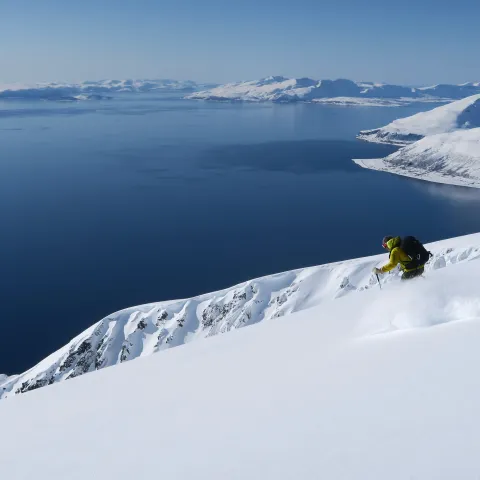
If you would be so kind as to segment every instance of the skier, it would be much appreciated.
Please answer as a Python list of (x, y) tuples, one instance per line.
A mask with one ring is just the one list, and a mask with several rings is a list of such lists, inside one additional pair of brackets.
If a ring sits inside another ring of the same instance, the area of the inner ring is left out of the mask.
[(424, 267), (432, 254), (426, 250), (422, 244), (416, 239), (410, 236), (402, 238), (399, 237), (385, 236), (382, 243), (383, 248), (389, 250), (389, 262), (379, 269), (375, 267), (372, 272), (376, 275), (386, 273), (392, 270), (399, 264), (403, 272), (401, 279), (406, 280), (421, 276), (424, 272)]

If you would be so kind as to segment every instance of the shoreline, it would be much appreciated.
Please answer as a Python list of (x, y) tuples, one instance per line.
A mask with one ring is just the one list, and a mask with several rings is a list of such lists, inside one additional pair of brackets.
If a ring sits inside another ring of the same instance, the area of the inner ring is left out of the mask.
[(351, 159), (355, 164), (362, 168), (393, 174), (424, 181), (455, 186), (474, 188), (480, 189), (480, 180), (469, 179), (462, 177), (454, 177), (436, 172), (426, 172), (425, 170), (416, 168), (409, 167), (409, 171), (404, 167), (395, 167), (386, 162), (383, 158), (377, 158), (375, 159)]

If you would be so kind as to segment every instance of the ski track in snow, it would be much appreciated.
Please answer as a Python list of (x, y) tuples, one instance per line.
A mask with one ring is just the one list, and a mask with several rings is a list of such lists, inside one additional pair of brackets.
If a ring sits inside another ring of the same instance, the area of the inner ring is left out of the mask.
[[(475, 480), (480, 473), (480, 384), (476, 370), (480, 360), (479, 234), (443, 241), (431, 246), (436, 255), (425, 278), (399, 283), (397, 275), (389, 276), (384, 289), (372, 288), (331, 300), (333, 294), (363, 285), (369, 267), (386, 258), (372, 257), (319, 267), (307, 269), (253, 281), (259, 288), (250, 298), (278, 298), (286, 285), (299, 284), (297, 295), (309, 280), (318, 284), (304, 290), (313, 294), (304, 301), (313, 304), (330, 297), (319, 306), (202, 341), (103, 370), (0, 402), (0, 473), (2, 478), (16, 480), (122, 480), (160, 478), (180, 480), (293, 480), (407, 480)], [(156, 311), (154, 305), (129, 310), (134, 322), (107, 325), (98, 330), (100, 338), (112, 328), (132, 336), (146, 331), (149, 327), (136, 328), (150, 309)], [(225, 298), (227, 291), (168, 305), (189, 323), (188, 311), (199, 314), (212, 297)], [(260, 293), (260, 284), (272, 283)], [(228, 298), (232, 302), (236, 289), (232, 289)], [(291, 294), (282, 305), (287, 305), (295, 293)]]
[[(321, 304), (326, 301), (378, 288), (376, 277), (371, 274), (372, 268), (385, 262), (386, 254), (351, 260), (290, 271), (248, 281), (228, 289), (203, 295), (189, 299), (153, 303), (130, 308), (111, 314), (77, 336), (65, 346), (22, 374), (9, 376), (0, 376), (0, 399), (22, 393), (84, 374), (204, 338), (210, 337), (264, 321), (268, 321)], [(480, 233), (434, 243), (428, 247), (435, 255), (426, 266), (426, 273), (458, 263), (480, 258)], [(398, 270), (382, 277), (382, 284), (387, 285), (399, 281), (400, 274)]]

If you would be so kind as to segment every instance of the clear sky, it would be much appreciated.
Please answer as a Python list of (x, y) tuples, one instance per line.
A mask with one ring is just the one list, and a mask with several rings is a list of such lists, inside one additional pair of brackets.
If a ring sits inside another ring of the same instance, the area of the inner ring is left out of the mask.
[(305, 76), (316, 78), (345, 78), (405, 84), (457, 83), (480, 80), (480, 0), (235, 0), (75, 0), (0, 0), (0, 83), (48, 81), (56, 80), (71, 81), (108, 78), (168, 78), (220, 82), (259, 78), (270, 75)]

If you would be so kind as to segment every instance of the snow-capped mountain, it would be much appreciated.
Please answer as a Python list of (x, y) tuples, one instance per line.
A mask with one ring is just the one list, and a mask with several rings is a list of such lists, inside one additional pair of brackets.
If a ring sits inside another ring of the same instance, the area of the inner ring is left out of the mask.
[(16, 84), (0, 85), (0, 98), (33, 99), (62, 100), (79, 100), (103, 98), (105, 95), (122, 92), (142, 92), (165, 91), (191, 92), (207, 86), (198, 84), (192, 81), (181, 81), (165, 79), (153, 80), (138, 80), (128, 79), (126, 80), (115, 80), (87, 81), (79, 83), (42, 83), (31, 85)]
[(308, 78), (292, 79), (280, 76), (272, 76), (256, 81), (239, 82), (218, 86), (208, 90), (196, 92), (185, 97), (191, 99), (222, 100), (277, 101), (294, 101), (309, 96), (310, 92), (318, 85), (317, 81)]
[(357, 159), (353, 161), (361, 167), (400, 175), (433, 182), (480, 188), (480, 95), (475, 95), (428, 111), (395, 121), (384, 127), (360, 132), (358, 138), (372, 142), (407, 146), (384, 158), (372, 159)]
[(240, 101), (271, 101), (276, 102), (319, 101), (323, 103), (327, 100), (342, 98), (342, 100), (329, 102), (336, 105), (371, 106), (397, 106), (416, 101), (429, 102), (445, 102), (480, 93), (480, 83), (471, 82), (460, 85), (437, 85), (429, 87), (413, 87), (382, 84), (370, 82), (356, 82), (344, 79), (330, 80), (316, 80), (308, 78), (288, 78), (280, 76), (272, 76), (259, 80), (239, 82), (222, 85), (202, 84), (191, 81), (181, 81), (166, 79), (140, 79), (88, 81), (77, 83), (51, 82), (28, 85), (22, 84), (0, 84), (0, 98), (58, 100), (80, 100), (108, 98), (108, 94), (123, 92), (140, 92), (169, 91), (187, 94), (185, 98), (194, 99)]
[[(281, 76), (273, 76), (258, 80), (232, 83), (193, 93), (185, 97), (191, 99), (241, 101), (262, 101), (285, 102), (308, 101), (338, 97), (372, 99), (392, 99), (391, 105), (408, 103), (414, 101), (451, 100), (465, 97), (480, 92), (480, 86), (474, 83), (459, 85), (440, 85), (418, 88), (404, 86), (370, 83), (372, 82), (356, 82), (344, 79), (330, 80), (316, 80), (308, 78), (288, 78)], [(349, 104), (356, 105), (363, 105), (358, 101)], [(371, 101), (365, 100), (365, 104), (372, 105)]]
[(433, 182), (480, 188), (480, 127), (468, 130), (459, 130), (448, 133), (428, 136), (382, 159), (353, 160), (361, 167), (382, 171)]
[[(436, 256), (425, 278), (406, 282), (387, 282), (381, 291), (377, 286), (287, 316), (108, 369), (0, 402), (1, 477), (18, 480), (42, 479), (55, 480), (97, 478), (107, 480), (148, 479), (155, 475), (177, 480), (206, 479), (347, 479), (391, 480), (418, 479), (475, 479), (480, 471), (480, 412), (480, 384), (476, 373), (480, 358), (480, 303), (478, 289), (480, 279), (480, 234), (432, 244)], [(329, 291), (355, 291), (347, 288), (339, 289), (338, 281), (348, 270), (351, 287), (363, 285), (367, 270), (381, 258), (361, 259), (318, 268), (311, 297), (303, 300), (313, 306)]]
[(381, 128), (363, 131), (359, 134), (357, 138), (368, 141), (378, 143), (385, 143), (397, 145), (405, 145), (417, 141), (425, 136), (451, 132), (460, 128), (467, 129), (480, 127), (480, 93), (433, 109), (426, 112), (421, 112), (409, 117), (398, 119), (387, 125)]
[[(320, 304), (326, 301), (378, 287), (371, 271), (373, 267), (386, 259), (386, 254), (371, 257), (291, 271), (252, 280), (228, 289), (185, 300), (159, 302), (131, 308), (110, 315), (97, 323), (31, 369), (21, 374), (0, 379), (0, 398), (4, 398), (68, 379), (187, 343), (265, 321), (273, 320)], [(450, 265), (480, 257), (480, 236), (469, 236), (435, 243), (430, 246), (435, 255), (426, 268), (428, 272)], [(399, 281), (398, 273), (385, 277), (385, 283)]]

